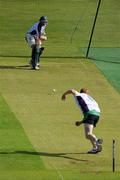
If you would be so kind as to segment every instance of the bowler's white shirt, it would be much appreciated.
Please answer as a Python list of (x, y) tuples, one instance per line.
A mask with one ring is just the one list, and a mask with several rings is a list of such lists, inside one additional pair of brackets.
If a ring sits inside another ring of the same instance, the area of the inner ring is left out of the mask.
[(74, 96), (77, 104), (84, 114), (85, 113), (91, 111), (95, 111), (99, 113), (100, 113), (100, 109), (98, 104), (92, 97), (85, 93), (80, 93), (76, 91), (75, 90), (75, 95)]

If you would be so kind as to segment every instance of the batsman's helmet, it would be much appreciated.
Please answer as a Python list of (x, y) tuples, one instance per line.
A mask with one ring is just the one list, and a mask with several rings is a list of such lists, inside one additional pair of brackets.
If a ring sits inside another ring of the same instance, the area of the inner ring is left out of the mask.
[(48, 24), (48, 21), (46, 16), (41, 16), (39, 20), (39, 21), (43, 23)]

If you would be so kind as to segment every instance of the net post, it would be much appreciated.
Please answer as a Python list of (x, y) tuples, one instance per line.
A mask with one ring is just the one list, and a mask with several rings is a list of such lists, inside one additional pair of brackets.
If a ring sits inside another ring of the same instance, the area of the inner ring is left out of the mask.
[(93, 26), (92, 28), (90, 37), (88, 45), (86, 54), (86, 58), (88, 58), (89, 51), (92, 40), (93, 35), (95, 26), (96, 24), (96, 22), (99, 10), (101, 2), (101, 0), (98, 0), (98, 4), (95, 16)]
[(112, 145), (112, 172), (115, 172), (115, 140), (113, 140)]

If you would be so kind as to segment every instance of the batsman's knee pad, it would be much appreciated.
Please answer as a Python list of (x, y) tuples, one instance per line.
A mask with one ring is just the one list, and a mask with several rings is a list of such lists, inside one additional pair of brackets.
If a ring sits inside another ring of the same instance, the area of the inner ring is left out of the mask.
[(43, 53), (44, 49), (44, 47), (41, 47), (40, 50), (40, 55)]
[(44, 51), (45, 48), (43, 47), (41, 47), (41, 51)]

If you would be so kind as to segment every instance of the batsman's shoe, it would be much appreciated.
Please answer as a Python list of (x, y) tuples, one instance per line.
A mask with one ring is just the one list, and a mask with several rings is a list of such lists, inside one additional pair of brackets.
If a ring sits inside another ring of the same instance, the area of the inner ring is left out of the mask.
[(34, 69), (37, 70), (41, 69), (36, 65)]
[(98, 153), (98, 149), (97, 149), (94, 148), (86, 153), (90, 154), (97, 154)]
[(33, 65), (31, 68), (33, 70), (39, 70), (40, 69), (36, 64), (35, 68)]
[(37, 66), (40, 67), (40, 65), (41, 64), (37, 63)]
[(41, 69), (37, 66), (34, 67), (32, 67), (32, 69), (37, 70)]

